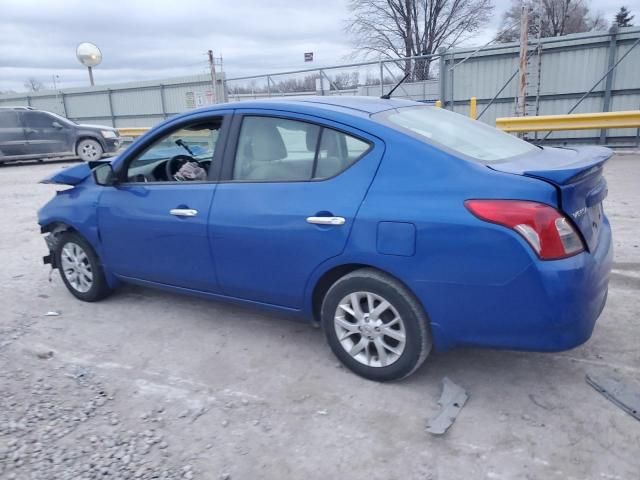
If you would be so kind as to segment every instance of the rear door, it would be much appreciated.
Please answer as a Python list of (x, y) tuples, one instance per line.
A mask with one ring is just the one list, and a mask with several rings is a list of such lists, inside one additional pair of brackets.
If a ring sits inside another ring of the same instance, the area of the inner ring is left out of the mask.
[(4, 110), (0, 109), (0, 161), (5, 157), (23, 155), (27, 153), (25, 132), (19, 118), (18, 112), (13, 110)]
[(209, 220), (210, 235), (221, 290), (228, 296), (294, 308), (301, 308), (306, 283), (313, 270), (326, 260), (343, 252), (356, 215), (383, 155), (384, 145), (380, 140), (360, 131), (310, 117), (280, 112), (248, 111), (235, 114), (233, 131), (225, 157), (223, 180), (218, 186)]
[(53, 154), (68, 153), (72, 151), (71, 142), (72, 131), (70, 127), (60, 122), (53, 116), (45, 112), (35, 111), (21, 111), (22, 122), (25, 130), (29, 153), (38, 154)]

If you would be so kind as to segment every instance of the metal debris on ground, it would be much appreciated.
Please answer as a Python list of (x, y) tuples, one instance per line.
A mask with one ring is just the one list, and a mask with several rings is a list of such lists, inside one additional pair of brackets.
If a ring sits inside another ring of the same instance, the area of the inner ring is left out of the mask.
[(615, 374), (609, 375), (598, 375), (589, 373), (585, 375), (587, 383), (620, 408), (628, 413), (638, 420), (640, 420), (640, 386), (627, 383), (621, 378)]
[(437, 415), (428, 420), (426, 427), (427, 431), (435, 435), (443, 435), (453, 423), (462, 408), (465, 404), (468, 398), (468, 394), (463, 388), (456, 384), (447, 377), (442, 379), (443, 387), (442, 393), (438, 403), (442, 407)]
[(59, 316), (60, 314), (60, 312), (56, 311), (47, 311), (44, 316)]

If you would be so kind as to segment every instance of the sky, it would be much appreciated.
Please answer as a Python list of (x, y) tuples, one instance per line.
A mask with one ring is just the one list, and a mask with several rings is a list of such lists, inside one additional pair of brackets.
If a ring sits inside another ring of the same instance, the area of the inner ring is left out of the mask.
[[(75, 49), (80, 42), (89, 41), (99, 46), (103, 55), (103, 62), (94, 69), (96, 84), (108, 84), (131, 81), (160, 79), (208, 72), (206, 51), (210, 49), (224, 58), (224, 69), (228, 77), (274, 72), (352, 62), (355, 44), (344, 31), (349, 17), (348, 0), (126, 0), (0, 0), (0, 91), (25, 91), (24, 81), (32, 76), (51, 89), (55, 77), (58, 88), (88, 85), (87, 70), (76, 60)], [(503, 12), (510, 6), (510, 0), (494, 0), (495, 9), (490, 24), (466, 43), (470, 45), (482, 45), (491, 39), (499, 25)], [(638, 16), (635, 23), (640, 24), (640, 0), (590, 0), (591, 10), (601, 12), (609, 21), (624, 2)], [(303, 53), (314, 51), (314, 63), (304, 63)]]

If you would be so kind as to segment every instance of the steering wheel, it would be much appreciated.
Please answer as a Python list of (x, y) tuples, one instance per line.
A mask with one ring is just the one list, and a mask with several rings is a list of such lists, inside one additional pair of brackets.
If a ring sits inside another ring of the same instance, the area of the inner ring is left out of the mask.
[(173, 157), (166, 161), (165, 167), (167, 179), (169, 181), (173, 181), (174, 179), (173, 177), (184, 164), (188, 162), (198, 162), (190, 156), (180, 154)]

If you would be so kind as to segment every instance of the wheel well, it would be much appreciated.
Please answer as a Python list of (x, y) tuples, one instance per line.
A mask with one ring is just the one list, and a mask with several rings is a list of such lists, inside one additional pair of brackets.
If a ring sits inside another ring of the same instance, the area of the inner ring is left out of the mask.
[(324, 273), (320, 279), (317, 282), (313, 291), (312, 298), (312, 313), (315, 321), (320, 322), (320, 311), (323, 299), (330, 287), (340, 278), (356, 270), (363, 268), (376, 268), (365, 264), (345, 264), (333, 268)]
[(73, 232), (77, 232), (76, 229), (64, 223), (60, 222), (53, 222), (48, 224), (41, 227), (41, 233), (51, 233), (55, 235), (68, 231)]
[(320, 314), (323, 298), (332, 285), (340, 278), (356, 270), (365, 268), (369, 269), (373, 269), (391, 277), (397, 281), (406, 288), (423, 310), (425, 308), (412, 290), (407, 284), (394, 275), (379, 268), (365, 264), (345, 264), (333, 268), (324, 273), (321, 278), (317, 282), (312, 295), (312, 312), (314, 321), (321, 322)]

